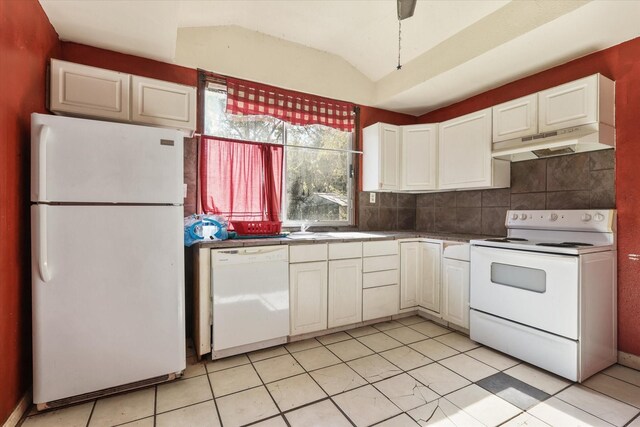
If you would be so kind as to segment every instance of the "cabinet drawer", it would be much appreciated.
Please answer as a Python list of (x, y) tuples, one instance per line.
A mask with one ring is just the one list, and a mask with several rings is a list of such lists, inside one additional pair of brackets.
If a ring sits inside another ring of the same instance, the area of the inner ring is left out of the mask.
[(397, 314), (399, 309), (399, 285), (388, 286), (365, 289), (363, 291), (363, 321), (390, 316)]
[(398, 270), (396, 269), (383, 271), (364, 273), (363, 276), (363, 288), (368, 288), (384, 286), (398, 284)]
[(290, 252), (289, 263), (309, 262), (320, 261), (327, 261), (327, 244), (313, 244), (311, 245), (293, 245), (289, 247)]
[(383, 271), (386, 270), (398, 269), (398, 265), (399, 263), (397, 255), (389, 255), (387, 256), (377, 256), (373, 257), (363, 258), (363, 272)]
[(398, 254), (398, 242), (395, 240), (386, 240), (388, 241), (364, 242), (363, 245), (363, 256), (368, 257), (375, 256), (390, 255), (394, 255)]
[(464, 261), (470, 261), (470, 245), (465, 243), (447, 242), (444, 243), (443, 256), (445, 258), (454, 259)]
[(347, 243), (337, 243), (329, 244), (329, 259), (332, 260), (344, 259), (353, 258), (358, 258), (362, 257), (362, 242), (351, 242)]

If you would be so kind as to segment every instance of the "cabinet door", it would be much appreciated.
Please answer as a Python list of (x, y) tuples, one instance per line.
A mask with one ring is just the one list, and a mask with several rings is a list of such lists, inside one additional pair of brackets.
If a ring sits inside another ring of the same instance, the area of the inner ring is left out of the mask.
[(533, 135), (538, 132), (537, 109), (537, 94), (533, 94), (492, 107), (493, 129), (493, 142), (496, 142)]
[(363, 191), (396, 190), (400, 188), (399, 177), (400, 135), (400, 127), (383, 123), (377, 123), (363, 129)]
[(196, 89), (193, 87), (152, 79), (136, 76), (132, 76), (132, 121), (140, 123), (191, 130), (195, 130), (196, 116)]
[(400, 172), (401, 176), (401, 190), (432, 190), (437, 189), (437, 124), (425, 124), (427, 125), (404, 126), (402, 127)]
[(363, 321), (365, 321), (390, 316), (398, 314), (398, 309), (399, 289), (398, 285), (393, 285), (389, 286), (385, 286), (365, 289), (363, 291), (363, 300), (362, 304), (363, 314)]
[(598, 75), (594, 75), (555, 87), (538, 93), (539, 111), (539, 132), (544, 132), (562, 129), (569, 127), (596, 122), (598, 111)]
[(443, 279), (442, 283), (443, 289), (443, 300), (442, 315), (444, 320), (465, 328), (469, 328), (469, 262), (447, 259), (445, 258), (442, 263), (443, 269)]
[(440, 189), (455, 189), (481, 187), (487, 187), (492, 185), (491, 128), (491, 109), (486, 109), (481, 111), (460, 117), (441, 123), (439, 127), (439, 157), (438, 180)]
[(122, 121), (128, 121), (130, 117), (129, 101), (130, 83), (130, 75), (113, 71), (53, 59), (51, 59), (50, 111), (68, 113), (89, 117), (104, 118)]
[(436, 243), (420, 242), (419, 247), (420, 271), (421, 280), (418, 289), (419, 305), (434, 312), (440, 312), (440, 298), (441, 288), (440, 275), (441, 245)]
[(400, 142), (400, 131), (397, 126), (387, 125), (381, 126), (380, 145), (380, 189), (385, 190), (395, 190), (399, 189), (399, 164)]
[(419, 242), (408, 242), (400, 244), (400, 309), (404, 309), (414, 307), (418, 304), (418, 286), (421, 281), (420, 258)]
[(290, 264), (290, 323), (291, 335), (301, 334), (320, 330), (327, 329), (327, 262), (311, 262), (313, 263)]
[(328, 317), (328, 327), (331, 328), (361, 322), (362, 318), (362, 258), (357, 259), (349, 259), (329, 262)]

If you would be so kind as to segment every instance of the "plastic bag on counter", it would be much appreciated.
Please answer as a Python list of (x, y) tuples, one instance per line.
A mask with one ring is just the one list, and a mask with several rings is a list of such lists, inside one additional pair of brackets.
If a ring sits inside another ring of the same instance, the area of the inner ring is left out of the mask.
[(213, 215), (203, 214), (199, 215), (195, 214), (184, 218), (184, 244), (189, 247), (196, 243), (205, 241), (226, 240), (228, 237), (228, 221), (223, 217), (219, 215)]

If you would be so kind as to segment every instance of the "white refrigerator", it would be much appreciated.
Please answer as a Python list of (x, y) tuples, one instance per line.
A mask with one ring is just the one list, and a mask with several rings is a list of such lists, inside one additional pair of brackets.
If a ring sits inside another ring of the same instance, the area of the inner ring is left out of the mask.
[(33, 114), (31, 128), (31, 204), (32, 267), (33, 377), (33, 400), (40, 408), (88, 395), (97, 395), (121, 389), (125, 385), (141, 385), (168, 379), (185, 369), (184, 266), (183, 249), (183, 136), (180, 131), (49, 115)]

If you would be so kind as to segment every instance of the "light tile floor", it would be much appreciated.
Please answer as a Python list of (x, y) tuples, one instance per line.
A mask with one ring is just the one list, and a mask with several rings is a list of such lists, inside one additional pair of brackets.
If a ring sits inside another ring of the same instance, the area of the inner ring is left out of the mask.
[(406, 318), (372, 325), (211, 362), (196, 362), (192, 348), (188, 348), (188, 366), (183, 378), (176, 381), (39, 414), (32, 410), (21, 426), (129, 426), (149, 427), (164, 426), (233, 426), (251, 425), (260, 427), (367, 426), (561, 426), (640, 426), (640, 372), (616, 364), (580, 384), (575, 384), (471, 341), (468, 337), (416, 316)]

